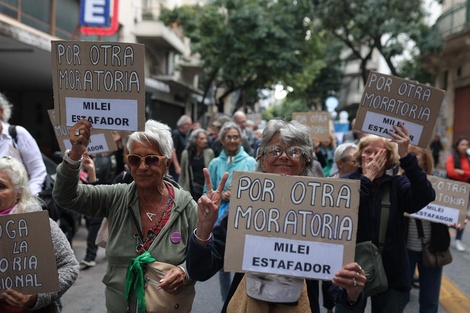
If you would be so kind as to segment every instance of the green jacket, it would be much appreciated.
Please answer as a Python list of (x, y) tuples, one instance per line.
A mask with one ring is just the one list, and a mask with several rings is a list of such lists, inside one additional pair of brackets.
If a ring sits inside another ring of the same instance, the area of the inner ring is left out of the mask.
[[(127, 207), (131, 206), (140, 224), (139, 203), (136, 184), (92, 185), (79, 184), (79, 170), (70, 169), (63, 161), (57, 168), (57, 175), (53, 195), (56, 202), (64, 208), (92, 217), (108, 217), (109, 236), (106, 251), (106, 256), (108, 263), (106, 272), (102, 281), (106, 286), (106, 304), (108, 313), (123, 313), (127, 307), (127, 302), (125, 298), (125, 280), (129, 260), (137, 256), (136, 248), (137, 242), (134, 237), (135, 227)], [(173, 185), (175, 192), (175, 200), (171, 212), (171, 216), (167, 223), (150, 247), (149, 251), (155, 259), (159, 261), (181, 266), (186, 270), (186, 253), (189, 240), (192, 230), (196, 227), (197, 219), (197, 205), (190, 194), (173, 181), (167, 180)], [(181, 233), (181, 242), (173, 243), (170, 238), (175, 231)]]

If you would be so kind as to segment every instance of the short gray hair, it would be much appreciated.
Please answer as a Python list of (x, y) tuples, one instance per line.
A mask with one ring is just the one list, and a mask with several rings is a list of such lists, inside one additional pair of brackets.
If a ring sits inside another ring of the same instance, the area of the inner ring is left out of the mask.
[(11, 104), (5, 96), (4, 94), (0, 93), (0, 109), (3, 109), (3, 113), (1, 118), (4, 122), (8, 122), (11, 116), (11, 113), (13, 105)]
[(178, 120), (176, 125), (177, 125), (178, 128), (183, 125), (189, 123), (191, 122), (189, 121), (192, 121), (191, 117), (187, 115), (182, 115)]
[(188, 139), (188, 147), (193, 146), (196, 144), (198, 137), (200, 133), (203, 133), (207, 135), (207, 133), (205, 129), (199, 128), (194, 130), (193, 130), (190, 135)]
[(310, 134), (310, 128), (296, 121), (289, 122), (282, 119), (272, 119), (266, 124), (259, 145), (257, 156), (258, 165), (256, 171), (262, 172), (260, 161), (260, 157), (265, 154), (265, 150), (272, 139), (277, 133), (279, 133), (281, 141), (287, 145), (296, 145), (301, 147), (304, 152), (303, 156), (306, 162), (302, 176), (314, 176), (313, 171), (313, 146)]
[(154, 143), (158, 145), (159, 151), (162, 155), (166, 156), (169, 159), (171, 159), (173, 150), (173, 142), (171, 134), (171, 129), (168, 125), (158, 122), (154, 120), (148, 120), (145, 124), (145, 130), (132, 133), (129, 137), (127, 144), (128, 153), (132, 153), (131, 148), (134, 142), (138, 142), (142, 144), (148, 143), (150, 144)]
[(358, 148), (356, 144), (349, 142), (345, 142), (347, 143), (343, 143), (338, 146), (337, 147), (334, 154), (334, 161), (335, 163), (344, 158), (345, 153), (352, 149), (353, 149), (357, 150)]
[(239, 135), (242, 136), (242, 132), (240, 126), (236, 123), (231, 121), (229, 122), (225, 122), (222, 127), (219, 133), (219, 139), (222, 140), (230, 129), (234, 129), (238, 131)]

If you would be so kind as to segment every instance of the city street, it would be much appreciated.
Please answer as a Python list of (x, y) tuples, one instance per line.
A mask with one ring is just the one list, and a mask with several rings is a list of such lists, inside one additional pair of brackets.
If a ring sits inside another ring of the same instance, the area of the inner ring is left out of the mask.
[[(438, 313), (459, 313), (470, 312), (470, 236), (468, 229), (464, 234), (463, 242), (467, 245), (467, 251), (463, 252), (459, 252), (452, 246), (451, 251), (453, 255), (453, 262), (444, 268), (444, 273), (443, 282), (441, 290), (441, 305)], [(104, 249), (100, 248), (97, 259), (97, 266), (81, 272), (76, 282), (62, 298), (64, 307), (62, 313), (79, 313), (84, 312), (105, 313), (104, 286), (101, 281), (106, 267), (106, 260), (104, 254)], [(223, 303), (220, 296), (218, 276), (216, 275), (208, 281), (196, 284), (196, 296), (193, 308), (192, 313), (219, 313)], [(86, 243), (86, 229), (82, 226), (73, 241), (73, 247), (79, 261), (82, 259), (85, 253)], [(418, 306), (418, 289), (413, 289), (411, 295), (411, 300), (404, 313), (415, 313), (419, 311)], [(370, 307), (365, 311), (370, 313)], [(323, 308), (320, 312), (327, 312)], [(455, 232), (451, 231), (452, 237)]]

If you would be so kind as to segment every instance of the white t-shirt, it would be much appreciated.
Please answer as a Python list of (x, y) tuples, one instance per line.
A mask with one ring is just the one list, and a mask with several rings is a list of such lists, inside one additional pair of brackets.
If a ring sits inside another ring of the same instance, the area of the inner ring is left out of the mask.
[(46, 169), (41, 152), (35, 140), (27, 130), (23, 127), (18, 125), (16, 126), (17, 138), (17, 144), (13, 144), (13, 139), (9, 134), (9, 124), (2, 121), (2, 131), (0, 135), (0, 157), (9, 155), (17, 159), (24, 164), (29, 176), (29, 185), (33, 195), (37, 196), (42, 189), (42, 185), (46, 176)]

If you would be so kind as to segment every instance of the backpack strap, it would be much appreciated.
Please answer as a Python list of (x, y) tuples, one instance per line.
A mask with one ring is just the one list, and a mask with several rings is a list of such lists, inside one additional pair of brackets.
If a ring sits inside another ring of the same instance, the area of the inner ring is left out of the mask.
[(10, 125), (8, 130), (9, 134), (12, 138), (13, 139), (14, 147), (17, 148), (18, 144), (18, 139), (17, 134), (16, 125)]
[(386, 183), (382, 186), (384, 187), (383, 189), (381, 205), (381, 213), (379, 231), (379, 251), (381, 254), (383, 250), (385, 245), (385, 238), (388, 224), (390, 209), (390, 183)]
[(419, 237), (422, 241), (423, 240), (425, 236), (424, 237), (424, 232), (423, 227), (421, 221), (422, 220), (416, 219), (415, 220), (415, 221), (418, 233), (418, 239)]

